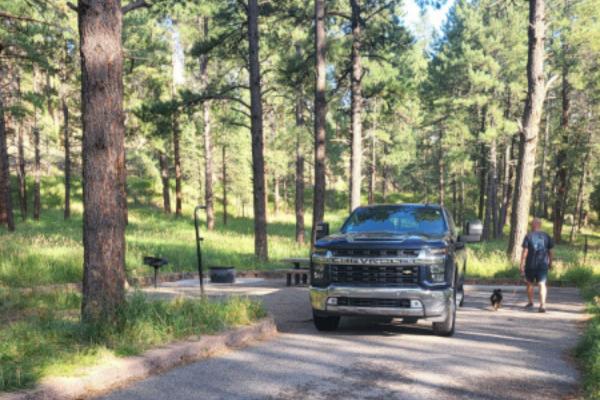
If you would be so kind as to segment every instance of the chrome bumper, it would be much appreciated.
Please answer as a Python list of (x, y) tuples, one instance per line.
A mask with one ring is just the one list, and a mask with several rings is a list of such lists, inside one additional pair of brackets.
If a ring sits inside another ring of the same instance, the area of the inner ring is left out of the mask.
[[(325, 288), (310, 287), (310, 298), (312, 307), (315, 312), (325, 315), (354, 315), (400, 317), (411, 317), (426, 318), (432, 321), (443, 321), (452, 306), (453, 297), (451, 288), (435, 290), (419, 288), (387, 288), (332, 285)], [(329, 298), (340, 298), (338, 297), (355, 298), (388, 299), (398, 299), (419, 300), (420, 306), (411, 303), (411, 307), (370, 307), (340, 306), (327, 303)]]

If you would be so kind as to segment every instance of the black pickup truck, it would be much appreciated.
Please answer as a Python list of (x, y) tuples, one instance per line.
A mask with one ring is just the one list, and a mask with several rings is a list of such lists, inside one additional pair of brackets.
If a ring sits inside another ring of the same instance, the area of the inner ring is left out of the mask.
[(465, 234), (459, 235), (451, 215), (443, 206), (428, 204), (399, 204), (395, 205), (376, 205), (356, 208), (346, 220), (339, 233), (329, 235), (328, 225), (324, 223), (317, 227), (317, 240), (311, 255), (310, 272), (310, 297), (315, 325), (318, 330), (336, 330), (341, 316), (375, 316), (385, 319), (402, 318), (407, 323), (414, 323), (423, 318), (432, 322), (435, 334), (449, 336), (454, 333), (456, 310), (464, 301), (464, 279), (466, 267), (465, 243), (479, 241), (482, 231), (482, 225), (480, 221), (466, 223)]

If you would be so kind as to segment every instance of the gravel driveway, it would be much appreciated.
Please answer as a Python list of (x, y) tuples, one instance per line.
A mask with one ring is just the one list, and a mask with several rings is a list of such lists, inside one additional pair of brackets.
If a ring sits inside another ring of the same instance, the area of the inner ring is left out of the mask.
[[(548, 314), (522, 310), (525, 296), (523, 287), (504, 287), (504, 307), (498, 312), (490, 311), (489, 296), (494, 286), (467, 286), (465, 306), (459, 310), (456, 335), (450, 339), (432, 335), (429, 324), (404, 325), (399, 322), (384, 324), (362, 319), (344, 318), (339, 330), (333, 333), (319, 333), (313, 327), (306, 288), (285, 288), (281, 282), (266, 281), (249, 283), (241, 292), (261, 297), (277, 322), (281, 335), (274, 340), (205, 361), (185, 366), (135, 384), (109, 395), (103, 399), (344, 399), (553, 399), (576, 398), (579, 375), (570, 359), (569, 352), (578, 340), (579, 324), (583, 319), (583, 305), (576, 289), (566, 288), (550, 288)], [(173, 285), (162, 289), (163, 294), (195, 293), (198, 289)], [(218, 293), (219, 289), (211, 288), (209, 292)]]

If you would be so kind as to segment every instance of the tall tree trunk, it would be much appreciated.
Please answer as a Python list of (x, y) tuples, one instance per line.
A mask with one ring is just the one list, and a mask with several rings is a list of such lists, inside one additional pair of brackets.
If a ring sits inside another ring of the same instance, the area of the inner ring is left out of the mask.
[(496, 139), (493, 139), (490, 144), (488, 164), (489, 162), (487, 185), (487, 202), (485, 210), (485, 219), (483, 236), (486, 241), (496, 237), (497, 233), (497, 156), (497, 150)]
[(350, 4), (352, 12), (351, 18), (352, 28), (352, 47), (351, 60), (352, 64), (351, 85), (351, 121), (352, 130), (351, 161), (351, 196), (350, 209), (351, 211), (360, 206), (361, 200), (362, 166), (362, 73), (361, 53), (362, 41), (362, 31), (361, 8), (360, 0), (350, 0)]
[[(205, 202), (207, 217), (207, 230), (213, 230), (215, 225), (213, 185), (214, 177), (213, 173), (212, 150), (212, 133), (210, 101), (203, 102), (203, 121), (205, 168)], [(206, 90), (208, 86), (208, 66), (209, 60), (208, 55), (202, 55), (200, 61), (201, 84), (203, 89)], [(207, 17), (203, 17), (201, 21), (204, 39), (208, 38), (209, 30), (209, 21)]]
[(70, 135), (69, 132), (69, 111), (66, 99), (64, 96), (62, 99), (63, 123), (63, 131), (64, 153), (64, 188), (65, 192), (64, 209), (64, 219), (69, 219), (71, 215), (71, 161)]
[(311, 245), (315, 242), (316, 225), (324, 220), (325, 208), (325, 194), (326, 186), (325, 175), (326, 139), (326, 122), (327, 106), (325, 94), (326, 92), (326, 37), (325, 14), (325, 0), (315, 0), (315, 65), (316, 73), (314, 111), (315, 115), (314, 120), (314, 145), (315, 149), (314, 176), (313, 225), (312, 223)]
[(576, 200), (576, 206), (574, 211), (573, 220), (570, 233), (570, 242), (573, 242), (576, 233), (579, 229), (580, 223), (580, 219), (581, 211), (583, 207), (583, 199), (584, 185), (587, 178), (588, 171), (588, 167), (590, 151), (588, 150), (584, 158), (582, 166), (582, 171), (579, 182)]
[[(22, 125), (17, 127), (17, 163), (18, 191), (18, 195), (21, 218), (24, 222), (26, 220), (28, 211), (28, 206), (26, 182), (26, 165), (24, 143), (24, 134), (23, 136), (24, 129)], [(16, 91), (17, 101), (21, 101), (21, 82), (19, 74), (15, 75), (16, 85)]]
[[(385, 162), (380, 161), (382, 165), (382, 175), (381, 186), (382, 198), (382, 202), (385, 203), (387, 199), (387, 194), (388, 182), (389, 172), (388, 167)], [(383, 143), (383, 154), (386, 158), (389, 153), (389, 149), (387, 143)]]
[(278, 176), (274, 175), (273, 179), (274, 183), (274, 190), (273, 188), (274, 196), (274, 212), (276, 215), (279, 214), (280, 208), (280, 180)]
[(251, 103), (251, 125), (252, 147), (253, 188), (254, 210), (255, 254), (260, 261), (266, 261), (268, 257), (267, 230), (267, 220), (265, 178), (264, 145), (262, 100), (261, 87), (261, 77), (259, 55), (259, 32), (258, 21), (259, 11), (258, 0), (248, 0), (248, 15), (249, 67), (249, 80)]
[(26, 175), (26, 164), (24, 146), (23, 127), (19, 127), (17, 131), (17, 140), (18, 162), (17, 171), (18, 175), (19, 193), (19, 202), (21, 217), (24, 222), (27, 218), (28, 208), (27, 192)]
[(40, 183), (41, 175), (41, 167), (40, 144), (40, 130), (37, 124), (37, 117), (33, 117), (36, 121), (33, 129), (34, 153), (34, 180), (33, 197), (34, 195), (33, 204), (33, 217), (37, 222), (40, 218), (41, 210), (41, 198), (40, 191), (41, 181)]
[[(561, 126), (561, 133), (562, 139), (556, 157), (556, 164), (557, 168), (556, 175), (556, 195), (553, 210), (553, 236), (556, 243), (562, 241), (562, 233), (568, 188), (568, 157), (567, 148), (569, 140), (570, 98), (570, 83), (568, 77), (569, 69), (567, 61), (563, 61), (562, 72), (562, 86), (561, 95), (562, 103)], [(563, 44), (563, 52), (566, 53), (569, 47)], [(565, 59), (568, 56), (564, 54)]]
[(227, 184), (227, 178), (226, 146), (222, 146), (222, 183), (223, 205), (223, 225), (227, 225), (228, 220), (228, 216), (227, 205), (228, 207), (227, 192), (228, 189)]
[(502, 236), (505, 225), (506, 225), (508, 213), (512, 196), (512, 187), (513, 165), (512, 147), (513, 149), (512, 139), (510, 139), (505, 142), (503, 161), (503, 168), (502, 197), (500, 210), (500, 214), (498, 220), (497, 237)]
[[(32, 133), (34, 145), (34, 177), (33, 200), (33, 217), (37, 222), (40, 218), (41, 210), (40, 180), (41, 178), (41, 166), (40, 143), (40, 130), (38, 124), (38, 110), (36, 106), (34, 106), (33, 124)], [(38, 79), (35, 68), (33, 74), (33, 89), (34, 93), (38, 93)]]
[(123, 97), (123, 85), (122, 72), (123, 66), (121, 40), (122, 20), (121, 4), (119, 0), (78, 0), (78, 18), (82, 79), (82, 113), (83, 141), (82, 145), (84, 201), (83, 234), (84, 256), (82, 320), (91, 324), (114, 320), (118, 307), (125, 301), (125, 209), (126, 205), (125, 190), (125, 165)]
[(458, 217), (457, 198), (457, 184), (456, 177), (453, 173), (452, 178), (451, 186), (452, 194), (452, 216), (454, 220), (454, 221), (458, 221)]
[(14, 231), (15, 227), (12, 205), (9, 164), (9, 161), (7, 147), (7, 132), (5, 124), (4, 105), (4, 101), (0, 83), (0, 224), (6, 225), (10, 231)]
[(531, 202), (534, 172), (539, 129), (546, 91), (544, 79), (545, 0), (529, 0), (528, 53), (527, 73), (528, 81), (528, 91), (520, 135), (519, 158), (511, 219), (511, 233), (509, 239), (508, 253), (513, 262), (519, 262), (522, 250), (521, 244), (526, 233)]
[(549, 139), (549, 132), (550, 120), (548, 111), (546, 112), (544, 134), (543, 138), (541, 159), (540, 166), (539, 198), (538, 211), (538, 216), (542, 217), (547, 218), (547, 210), (546, 203), (547, 205), (546, 186), (546, 170), (545, 172), (546, 165), (547, 151)]
[[(479, 168), (479, 196), (478, 219), (483, 220), (484, 216), (485, 198), (485, 194), (487, 190), (487, 161), (486, 146), (482, 143), (480, 146), (481, 150)], [(486, 123), (487, 111), (485, 107), (482, 111), (481, 120), (480, 134), (484, 133), (486, 129)]]
[(373, 127), (370, 137), (371, 137), (370, 149), (371, 157), (369, 165), (369, 177), (368, 200), (368, 204), (375, 204), (376, 179), (376, 164), (377, 160), (376, 153), (376, 145), (375, 128)]
[(176, 204), (175, 212), (177, 216), (182, 216), (182, 202), (183, 198), (182, 187), (182, 173), (181, 164), (180, 141), (180, 135), (181, 135), (179, 123), (179, 116), (176, 111), (172, 116), (173, 145), (173, 158), (175, 170), (175, 182)]
[(169, 173), (168, 160), (167, 156), (164, 152), (159, 150), (158, 153), (160, 170), (161, 172), (162, 192), (163, 202), (163, 209), (165, 213), (170, 214), (171, 212), (170, 194)]
[(458, 214), (459, 226), (464, 226), (465, 222), (464, 211), (465, 207), (464, 203), (465, 199), (465, 193), (464, 170), (464, 166), (465, 165), (461, 164), (460, 173), (460, 177), (458, 197), (458, 201), (459, 205)]
[(443, 137), (443, 133), (442, 128), (440, 128), (439, 135), (438, 162), (438, 200), (440, 205), (444, 207), (445, 201), (445, 162), (444, 158)]
[[(295, 213), (296, 221), (295, 228), (295, 233), (296, 242), (302, 245), (305, 241), (304, 212), (304, 158), (302, 154), (301, 146), (300, 133), (304, 127), (305, 123), (304, 117), (303, 96), (304, 94), (300, 87), (298, 91), (299, 94), (296, 100), (296, 163), (295, 186)], [(302, 54), (300, 45), (297, 45), (296, 50), (298, 56), (301, 57)]]

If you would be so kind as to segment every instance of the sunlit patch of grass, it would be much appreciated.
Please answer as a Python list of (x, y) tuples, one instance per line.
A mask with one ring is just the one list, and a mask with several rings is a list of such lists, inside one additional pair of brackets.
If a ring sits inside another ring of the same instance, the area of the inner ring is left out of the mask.
[(587, 281), (582, 287), (582, 293), (588, 303), (588, 312), (591, 316), (583, 336), (578, 345), (575, 352), (583, 367), (584, 382), (584, 386), (586, 398), (591, 400), (600, 398), (600, 274), (598, 273), (591, 277), (587, 277)]
[[(116, 323), (94, 327), (82, 325), (79, 320), (80, 295), (76, 293), (65, 296), (60, 294), (36, 295), (23, 295), (12, 293), (9, 304), (3, 295), (2, 312), (17, 312), (22, 318), (0, 327), (0, 391), (8, 391), (31, 387), (44, 376), (69, 375), (76, 374), (84, 367), (119, 356), (138, 354), (152, 347), (180, 339), (212, 333), (232, 327), (249, 324), (266, 315), (262, 305), (246, 298), (233, 298), (217, 301), (202, 299), (149, 300), (141, 293), (132, 294), (120, 311)], [(50, 302), (44, 307), (43, 302)]]

